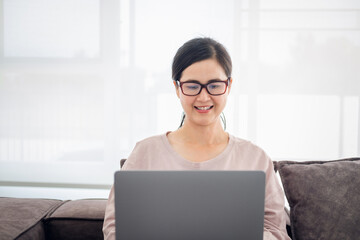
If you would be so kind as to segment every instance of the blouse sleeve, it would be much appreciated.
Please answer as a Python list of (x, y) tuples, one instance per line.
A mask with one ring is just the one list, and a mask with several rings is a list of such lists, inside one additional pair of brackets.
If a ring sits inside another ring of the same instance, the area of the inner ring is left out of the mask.
[(281, 188), (275, 173), (272, 162), (268, 157), (266, 157), (269, 163), (269, 164), (266, 170), (266, 178), (265, 201), (265, 205), (264, 228), (264, 239), (269, 240), (275, 239), (276, 240), (291, 240), (287, 234), (286, 229), (286, 218), (284, 206), (285, 202), (284, 195), (282, 188)]
[[(115, 225), (115, 197), (114, 186), (112, 186), (108, 199), (106, 207), (104, 220), (103, 227), (102, 231), (103, 229), (104, 240), (115, 240), (116, 238)], [(122, 170), (130, 169), (131, 167), (131, 162), (133, 162), (135, 157), (137, 153), (137, 147), (136, 145), (133, 151), (130, 155), (125, 163), (122, 168)]]
[(106, 208), (105, 213), (103, 228), (104, 240), (114, 240), (116, 239), (115, 232), (115, 214), (114, 195), (114, 186), (112, 186), (109, 196)]

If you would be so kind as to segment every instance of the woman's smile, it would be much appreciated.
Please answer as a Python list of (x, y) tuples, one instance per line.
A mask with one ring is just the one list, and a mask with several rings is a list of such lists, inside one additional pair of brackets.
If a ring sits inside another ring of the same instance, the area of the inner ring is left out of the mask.
[(211, 105), (213, 106), (194, 106), (194, 108), (198, 111), (196, 112), (203, 113), (207, 113), (215, 106)]

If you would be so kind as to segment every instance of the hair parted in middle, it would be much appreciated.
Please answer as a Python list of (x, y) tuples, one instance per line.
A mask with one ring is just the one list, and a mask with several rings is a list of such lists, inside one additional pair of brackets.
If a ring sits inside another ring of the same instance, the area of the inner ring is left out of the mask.
[(194, 63), (204, 60), (214, 58), (221, 65), (224, 70), (227, 77), (231, 77), (232, 69), (232, 62), (230, 56), (227, 51), (225, 47), (220, 43), (208, 37), (202, 38), (195, 38), (187, 42), (179, 48), (173, 60), (172, 69), (172, 77), (174, 81), (180, 81), (181, 76), (183, 71), (188, 67)]

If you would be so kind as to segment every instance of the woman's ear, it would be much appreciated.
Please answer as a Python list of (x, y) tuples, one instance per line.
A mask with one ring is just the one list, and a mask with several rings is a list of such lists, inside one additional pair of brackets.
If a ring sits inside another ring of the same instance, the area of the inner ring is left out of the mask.
[(231, 88), (233, 79), (231, 78), (233, 77), (230, 77), (228, 87), (228, 93), (230, 93)]
[(180, 88), (178, 84), (177, 85), (177, 81), (174, 80), (173, 83), (175, 87), (176, 93), (178, 97), (179, 98), (180, 98), (179, 93), (179, 88)]

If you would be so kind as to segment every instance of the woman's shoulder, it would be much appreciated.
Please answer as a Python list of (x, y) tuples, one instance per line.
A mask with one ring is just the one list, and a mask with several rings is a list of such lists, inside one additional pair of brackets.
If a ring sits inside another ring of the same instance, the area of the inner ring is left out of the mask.
[(233, 141), (234, 144), (238, 146), (254, 148), (261, 148), (259, 147), (255, 144), (249, 140), (247, 140), (243, 138), (237, 137), (233, 135), (229, 134), (229, 137), (231, 141)]
[(135, 148), (136, 149), (152, 149), (156, 148), (160, 146), (166, 146), (166, 133), (162, 134), (161, 134), (148, 137), (141, 140), (136, 143)]
[(229, 138), (231, 142), (232, 141), (236, 144), (241, 144), (239, 145), (246, 144), (252, 143), (250, 141), (239, 137), (237, 137), (231, 134), (229, 134)]
[[(261, 169), (265, 171), (272, 168), (271, 158), (268, 155), (263, 149), (256, 144), (248, 140), (232, 136), (233, 146), (232, 151), (231, 151), (233, 155), (236, 159), (245, 159), (246, 163), (249, 164), (257, 169)], [(241, 163), (244, 164), (244, 162)]]
[(159, 154), (164, 152), (163, 150), (167, 147), (165, 142), (164, 141), (164, 137), (166, 140), (166, 134), (162, 134), (160, 135), (156, 135), (149, 137), (148, 137), (137, 142), (133, 150), (127, 159), (126, 164), (127, 162), (126, 169), (148, 169), (149, 163), (152, 159), (158, 157)]
[(158, 143), (162, 143), (166, 137), (166, 133), (165, 133), (163, 134), (162, 134), (150, 136), (138, 141), (136, 144), (137, 145), (145, 146), (149, 145), (153, 145), (155, 142), (155, 144)]
[(242, 152), (246, 151), (247, 152), (257, 153), (261, 153), (266, 155), (265, 151), (260, 147), (256, 144), (248, 140), (238, 137), (234, 136), (229, 134), (230, 138), (230, 141), (232, 141), (235, 148)]

